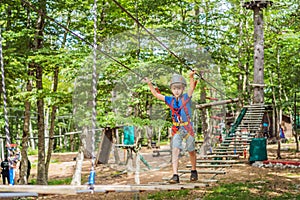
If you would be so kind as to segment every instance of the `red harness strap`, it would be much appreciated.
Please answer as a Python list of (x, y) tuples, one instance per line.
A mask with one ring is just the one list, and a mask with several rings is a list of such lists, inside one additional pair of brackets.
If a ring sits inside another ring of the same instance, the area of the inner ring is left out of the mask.
[[(179, 130), (180, 124), (183, 124), (184, 127), (188, 132), (191, 136), (194, 136), (194, 133), (193, 128), (191, 124), (190, 117), (188, 110), (188, 109), (186, 106), (186, 105), (190, 100), (191, 99), (190, 97), (185, 100), (184, 99), (183, 95), (181, 99), (182, 103), (182, 104), (180, 108), (175, 109), (173, 105), (174, 105), (174, 98), (172, 101), (170, 105), (168, 105), (170, 108), (172, 112), (172, 119), (173, 123), (172, 130), (172, 135), (174, 136), (177, 132)], [(180, 117), (180, 112), (182, 108), (183, 108), (188, 120), (187, 122), (182, 122), (181, 115)], [(176, 121), (175, 116), (176, 115), (178, 119)]]

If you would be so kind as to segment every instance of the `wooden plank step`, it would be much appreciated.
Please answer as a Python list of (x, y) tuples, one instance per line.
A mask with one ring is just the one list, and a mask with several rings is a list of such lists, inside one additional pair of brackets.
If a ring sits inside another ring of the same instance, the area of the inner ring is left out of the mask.
[[(195, 182), (192, 183), (215, 183), (219, 181), (215, 179), (214, 179), (199, 179)], [(180, 177), (180, 181), (189, 182), (190, 182), (190, 179), (188, 178)], [(167, 177), (163, 177), (162, 180), (167, 181), (168, 181), (171, 179)], [(154, 184), (156, 183), (154, 182), (153, 182)]]
[(226, 139), (222, 141), (225, 142), (248, 142), (252, 141), (252, 139), (248, 139), (238, 138), (234, 138), (232, 139)]
[[(197, 163), (196, 167), (199, 168), (223, 168), (232, 167), (232, 165), (226, 164), (204, 164), (198, 165)], [(191, 168), (193, 166), (191, 165), (186, 165), (187, 168)]]
[(208, 158), (239, 158), (239, 155), (204, 155), (206, 156), (201, 156), (198, 158), (196, 159), (202, 159), (205, 158), (203, 159)]
[(243, 154), (243, 151), (235, 151), (237, 152), (231, 151), (233, 152), (229, 151), (231, 152), (213, 152), (208, 155), (222, 155), (227, 154), (225, 155), (231, 154), (229, 155), (235, 154), (233, 155), (237, 154), (241, 154), (239, 155)]
[(256, 128), (260, 128), (259, 127), (261, 123), (257, 123), (259, 122), (255, 123), (251, 121), (249, 122), (241, 123), (239, 126), (239, 127), (248, 129), (251, 128), (249, 129), (254, 128), (252, 129)]
[(207, 159), (203, 160), (198, 160), (195, 162), (200, 163), (219, 163), (234, 164), (240, 163), (243, 161), (239, 160), (212, 160)]
[(245, 143), (245, 146), (244, 144), (240, 145), (236, 145), (226, 146), (218, 146), (212, 149), (220, 150), (229, 149), (236, 149), (241, 148), (239, 149), (244, 149), (244, 148), (249, 146), (249, 143)]
[[(197, 173), (200, 174), (226, 174), (226, 171), (222, 171), (210, 170), (197, 170)], [(178, 170), (178, 173), (191, 173), (191, 170)]]
[(242, 121), (247, 120), (260, 120), (261, 123), (262, 121), (262, 116), (257, 116), (252, 115), (248, 116), (244, 116), (242, 120)]
[(153, 154), (152, 155), (153, 157), (157, 157), (160, 156), (161, 153), (166, 153), (171, 154), (171, 150), (169, 149), (165, 149), (167, 150), (153, 150)]
[(213, 149), (212, 153), (213, 152), (230, 152), (235, 150), (238, 151), (245, 151), (243, 150), (248, 148), (246, 147), (237, 147), (235, 148), (231, 148), (217, 149)]
[(244, 145), (245, 146), (250, 144), (250, 142), (248, 143), (249, 142), (245, 143), (221, 143), (220, 146), (223, 147), (229, 147), (234, 146), (232, 147), (237, 146), (243, 146)]
[(253, 140), (244, 141), (241, 141), (237, 140), (239, 141), (224, 141), (219, 145), (224, 144), (246, 144), (244, 145), (251, 144), (249, 143)]
[(249, 133), (244, 134), (240, 132), (236, 132), (234, 136), (230, 137), (225, 137), (224, 139), (230, 140), (231, 138), (231, 140), (238, 139), (242, 139), (247, 140), (248, 139), (249, 140), (254, 138), (248, 135), (251, 135), (251, 133), (247, 132)]
[(201, 188), (209, 186), (209, 184), (203, 182), (203, 183), (196, 181), (198, 182), (190, 182), (188, 178), (186, 181), (181, 178), (180, 179), (180, 183), (176, 184), (172, 184), (168, 183), (169, 178), (162, 178), (167, 180), (164, 182), (150, 182), (149, 184), (156, 187), (154, 188), (157, 190), (175, 190), (186, 189), (190, 189)]

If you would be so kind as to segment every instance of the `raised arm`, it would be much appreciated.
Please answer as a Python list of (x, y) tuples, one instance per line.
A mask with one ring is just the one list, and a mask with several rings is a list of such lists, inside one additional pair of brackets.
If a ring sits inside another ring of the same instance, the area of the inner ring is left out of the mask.
[(165, 96), (157, 92), (154, 87), (150, 80), (146, 77), (145, 79), (144, 77), (144, 83), (145, 81), (148, 85), (152, 94), (157, 98), (160, 100), (164, 101), (165, 100)]
[(195, 85), (194, 74), (197, 72), (194, 70), (192, 70), (189, 75), (190, 79), (190, 86), (188, 90), (188, 95), (190, 98), (193, 94), (196, 84)]

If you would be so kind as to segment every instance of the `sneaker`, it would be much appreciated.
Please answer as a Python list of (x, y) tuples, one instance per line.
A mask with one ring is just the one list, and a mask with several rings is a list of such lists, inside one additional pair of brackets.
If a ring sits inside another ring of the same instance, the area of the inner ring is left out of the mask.
[(173, 175), (173, 176), (169, 181), (170, 184), (174, 184), (179, 183), (179, 176), (176, 174)]
[(191, 181), (197, 181), (198, 179), (198, 175), (197, 170), (191, 170), (190, 182)]

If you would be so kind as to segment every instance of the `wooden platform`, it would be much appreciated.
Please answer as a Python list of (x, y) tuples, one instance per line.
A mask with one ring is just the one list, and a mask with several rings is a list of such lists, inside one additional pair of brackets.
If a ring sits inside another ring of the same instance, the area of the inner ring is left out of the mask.
[[(192, 182), (197, 184), (202, 183), (207, 183), (203, 185), (208, 186), (207, 184), (211, 183), (215, 183), (219, 181), (215, 179), (200, 179), (195, 182)], [(184, 182), (188, 182), (191, 183), (189, 178), (180, 177), (180, 181), (184, 183)], [(167, 181), (171, 180), (170, 179), (169, 177), (163, 177), (162, 180)], [(155, 184), (155, 182), (153, 183), (148, 183), (151, 184)]]
[(225, 157), (225, 159), (232, 158), (239, 158), (239, 155), (207, 155), (205, 156), (201, 156), (198, 158), (196, 159), (203, 159), (208, 158), (206, 159), (213, 158), (220, 158), (224, 159)]
[(172, 153), (170, 149), (167, 149), (163, 150), (153, 150), (153, 154), (152, 155), (153, 157), (157, 157), (161, 155), (161, 153), (166, 153), (171, 154)]
[(173, 184), (166, 184), (168, 183), (163, 184), (159, 182), (156, 184), (153, 183), (149, 184), (142, 184), (120, 185), (95, 185), (93, 190), (86, 185), (77, 186), (65, 185), (50, 186), (48, 185), (13, 185), (15, 186), (2, 185), (0, 188), (0, 193), (27, 193), (48, 194), (46, 195), (54, 194), (73, 195), (81, 193), (106, 192), (127, 192), (146, 191), (167, 190), (171, 190), (190, 189), (209, 186), (205, 183), (195, 183)]
[(244, 154), (242, 153), (244, 152), (239, 150), (235, 151), (231, 150), (233, 151), (214, 151), (208, 155), (218, 155), (231, 154), (229, 155), (234, 154)]
[[(195, 166), (198, 168), (223, 168), (232, 167), (232, 165), (226, 164), (221, 164), (215, 163), (217, 164), (200, 164), (202, 165), (198, 164)], [(187, 168), (191, 168), (193, 166), (191, 165), (186, 165)]]
[(199, 160), (198, 158), (197, 163), (217, 163), (234, 164), (241, 163), (244, 161), (240, 160), (209, 160), (211, 159)]
[[(214, 170), (197, 170), (198, 174), (227, 174), (225, 173), (227, 172), (223, 171), (218, 170), (220, 171)], [(191, 173), (191, 171), (189, 170), (178, 170), (178, 173)]]
[(249, 145), (231, 145), (229, 146), (224, 146), (216, 147), (212, 150), (221, 150), (219, 151), (224, 150), (241, 150), (248, 149), (249, 147)]

